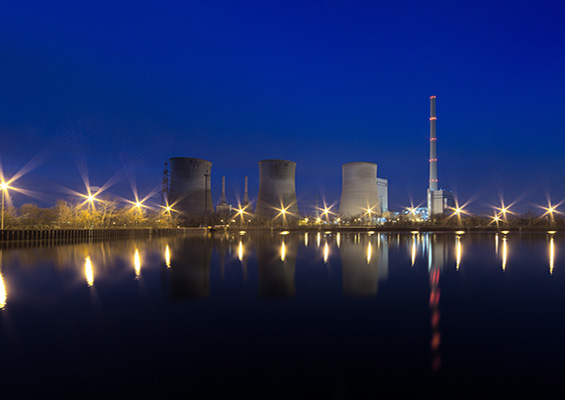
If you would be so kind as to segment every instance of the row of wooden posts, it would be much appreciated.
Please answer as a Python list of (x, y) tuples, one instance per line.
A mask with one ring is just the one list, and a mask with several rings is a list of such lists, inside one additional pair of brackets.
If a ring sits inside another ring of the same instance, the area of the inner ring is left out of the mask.
[(135, 237), (144, 237), (163, 236), (170, 235), (182, 232), (182, 229), (156, 229), (148, 228), (146, 229), (10, 229), (0, 230), (0, 242), (17, 241), (52, 240), (85, 239), (103, 239)]

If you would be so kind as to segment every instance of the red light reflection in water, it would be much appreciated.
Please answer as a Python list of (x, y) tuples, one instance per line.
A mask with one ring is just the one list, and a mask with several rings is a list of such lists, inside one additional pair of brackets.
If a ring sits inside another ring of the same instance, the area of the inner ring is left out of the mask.
[(430, 297), (429, 304), (431, 312), (431, 328), (432, 332), (430, 345), (432, 354), (432, 371), (437, 372), (441, 365), (441, 357), (439, 352), (441, 341), (441, 336), (439, 326), (440, 317), (439, 306), (440, 293), (439, 282), (440, 271), (439, 267), (436, 266), (432, 268), (430, 275)]

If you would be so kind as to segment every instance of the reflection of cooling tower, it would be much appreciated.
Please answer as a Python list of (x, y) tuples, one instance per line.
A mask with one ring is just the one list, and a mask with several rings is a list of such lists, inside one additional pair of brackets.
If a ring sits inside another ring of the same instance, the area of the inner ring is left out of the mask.
[(293, 296), (295, 291), (294, 278), (296, 259), (299, 242), (299, 235), (290, 235), (288, 236), (273, 236), (257, 238), (256, 245), (256, 250), (259, 273), (259, 297), (279, 298), (288, 297)]
[(378, 281), (386, 278), (388, 274), (388, 250), (386, 242), (380, 242), (377, 237), (364, 234), (346, 235), (340, 246), (340, 251), (342, 266), (342, 273), (343, 293), (347, 295), (360, 296), (372, 296), (377, 295)]
[(210, 176), (212, 163), (208, 161), (194, 158), (175, 157), (170, 159), (170, 173), (169, 204), (174, 205), (174, 209), (181, 211), (188, 217), (197, 218), (213, 213), (214, 211), (210, 188)]
[(173, 300), (193, 299), (207, 297), (209, 294), (209, 279), (211, 258), (213, 246), (211, 241), (206, 237), (192, 237), (172, 249), (171, 264), (169, 271), (170, 295)]
[(377, 164), (366, 162), (353, 162), (342, 165), (342, 170), (343, 178), (342, 185), (342, 192), (340, 204), (339, 213), (342, 217), (369, 216), (368, 210), (371, 210), (371, 215), (374, 216), (380, 212), (379, 199), (377, 185)]
[(281, 210), (286, 210), (285, 215), (287, 221), (299, 218), (299, 212), (296, 199), (295, 178), (296, 163), (290, 161), (280, 160), (264, 160), (259, 162), (260, 176), (258, 199), (256, 206), (255, 214), (260, 217), (271, 219), (281, 215)]

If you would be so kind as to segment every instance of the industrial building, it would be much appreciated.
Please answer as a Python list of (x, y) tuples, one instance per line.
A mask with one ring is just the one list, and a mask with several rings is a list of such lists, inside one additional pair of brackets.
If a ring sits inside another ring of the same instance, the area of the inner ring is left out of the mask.
[(170, 172), (170, 178), (168, 198), (169, 205), (182, 214), (185, 219), (190, 220), (203, 220), (213, 215), (214, 211), (210, 187), (210, 180), (212, 163), (203, 159), (181, 157), (169, 158)]
[(388, 212), (388, 180), (383, 178), (378, 178), (377, 176), (377, 190), (380, 206), (380, 210), (381, 214)]
[(259, 170), (260, 174), (258, 198), (255, 211), (256, 216), (263, 219), (279, 223), (286, 223), (298, 220), (299, 216), (299, 211), (296, 198), (295, 179), (296, 163), (284, 160), (274, 160), (263, 160), (259, 162)]
[(368, 162), (352, 162), (342, 165), (342, 191), (339, 210), (339, 214), (341, 218), (361, 218), (366, 220), (370, 220), (380, 214), (381, 209), (377, 184), (377, 164)]
[(429, 187), (427, 191), (427, 195), (428, 217), (431, 217), (442, 214), (447, 210), (455, 207), (455, 203), (453, 193), (445, 190), (438, 189), (437, 158), (437, 147), (436, 124), (437, 119), (436, 114), (436, 96), (430, 96), (430, 144), (429, 171)]

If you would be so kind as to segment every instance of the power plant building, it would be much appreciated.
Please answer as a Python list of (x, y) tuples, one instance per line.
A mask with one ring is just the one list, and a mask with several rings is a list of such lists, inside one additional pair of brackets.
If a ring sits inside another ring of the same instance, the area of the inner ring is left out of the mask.
[(342, 191), (339, 212), (340, 217), (345, 218), (359, 218), (370, 219), (377, 215), (381, 212), (377, 182), (377, 164), (368, 162), (353, 162), (342, 165)]
[(430, 146), (429, 169), (429, 186), (427, 193), (428, 216), (443, 214), (447, 209), (455, 207), (455, 203), (453, 193), (445, 190), (439, 190), (438, 187), (437, 160), (437, 147), (436, 124), (437, 119), (436, 114), (436, 96), (430, 96)]
[(180, 212), (188, 219), (201, 219), (213, 214), (214, 210), (211, 193), (210, 184), (210, 179), (212, 163), (203, 159), (180, 157), (176, 157), (169, 160), (170, 168), (170, 179), (168, 199), (170, 205), (176, 210)]
[(379, 200), (380, 206), (380, 210), (381, 214), (388, 212), (388, 180), (383, 178), (378, 178), (377, 176), (377, 189)]
[(299, 211), (296, 198), (295, 177), (296, 163), (284, 160), (263, 160), (259, 162), (259, 170), (260, 174), (258, 198), (256, 205), (255, 214), (258, 217), (279, 222), (290, 222), (299, 218)]

